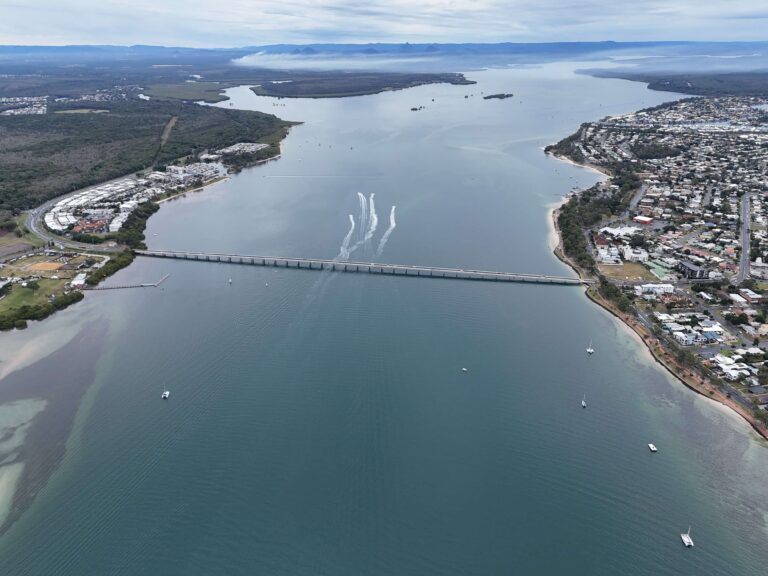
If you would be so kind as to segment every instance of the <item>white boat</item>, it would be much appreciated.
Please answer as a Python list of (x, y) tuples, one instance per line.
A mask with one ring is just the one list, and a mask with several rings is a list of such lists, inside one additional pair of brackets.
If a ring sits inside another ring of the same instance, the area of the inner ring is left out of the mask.
[(654, 453), (658, 451), (657, 447), (652, 443), (649, 443), (648, 446), (651, 452), (655, 452)]
[(162, 393), (162, 399), (168, 399), (170, 395), (170, 391), (166, 390)]
[(582, 408), (586, 408), (587, 406), (586, 400), (586, 396), (584, 395), (582, 400), (581, 403)]
[(228, 282), (231, 286), (232, 282), (232, 278), (229, 278)]
[(463, 372), (467, 372), (469, 370), (465, 367), (464, 367), (460, 370)]
[(687, 547), (693, 547), (694, 543), (690, 535), (691, 528), (689, 525), (688, 531), (685, 533), (680, 534), (682, 540), (686, 548)]
[(594, 352), (595, 351), (592, 345), (592, 341), (590, 339), (590, 342), (587, 348), (586, 347), (586, 352), (590, 355), (592, 355)]

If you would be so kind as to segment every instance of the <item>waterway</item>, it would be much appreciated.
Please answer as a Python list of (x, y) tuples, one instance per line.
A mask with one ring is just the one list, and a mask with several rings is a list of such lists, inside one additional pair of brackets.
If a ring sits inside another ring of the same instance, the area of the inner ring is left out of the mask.
[[(107, 282), (122, 284), (169, 279), (158, 289), (89, 293), (84, 302), (22, 332), (0, 335), (0, 503), (0, 514), (16, 520), (0, 539), (0, 574), (316, 575), (411, 574), (757, 575), (764, 572), (767, 559), (768, 451), (741, 419), (689, 391), (652, 363), (638, 340), (576, 288), (379, 277), (142, 259)], [(304, 122), (285, 139), (282, 158), (163, 205), (146, 230), (150, 248), (365, 260), (565, 275), (571, 272), (551, 255), (548, 208), (571, 188), (589, 186), (599, 175), (545, 156), (540, 148), (573, 132), (583, 122), (676, 98), (627, 81), (576, 76), (573, 63), (471, 73), (475, 86), (429, 85), (406, 91), (339, 100), (277, 100), (255, 96), (245, 87), (229, 90), (233, 105)], [(691, 524), (696, 548), (684, 549), (678, 535)], [(481, 94), (514, 92), (508, 100), (483, 100)], [(597, 352), (589, 358), (583, 351), (591, 339)]]

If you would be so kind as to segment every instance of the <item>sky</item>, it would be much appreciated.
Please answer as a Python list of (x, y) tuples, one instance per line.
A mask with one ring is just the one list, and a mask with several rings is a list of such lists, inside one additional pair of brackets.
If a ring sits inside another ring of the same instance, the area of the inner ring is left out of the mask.
[(130, 0), (0, 0), (0, 44), (52, 45), (71, 44), (145, 44), (202, 47), (232, 47), (284, 43), (354, 42), (502, 42), (690, 40), (736, 41), (768, 40), (768, 1), (762, 0), (322, 0)]

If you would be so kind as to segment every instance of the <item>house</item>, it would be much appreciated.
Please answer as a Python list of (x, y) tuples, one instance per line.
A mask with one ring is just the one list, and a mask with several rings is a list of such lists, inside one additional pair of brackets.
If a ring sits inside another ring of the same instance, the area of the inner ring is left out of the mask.
[(696, 339), (696, 335), (695, 333), (680, 331), (673, 331), (672, 334), (675, 339), (683, 346), (691, 346), (695, 343)]
[(748, 303), (746, 299), (741, 296), (737, 294), (729, 294), (729, 298), (733, 301), (734, 305), (743, 308), (747, 307)]
[(85, 287), (86, 283), (86, 273), (80, 273), (72, 280), (70, 284), (71, 284), (72, 288), (81, 288)]
[(761, 303), (763, 299), (762, 295), (758, 294), (753, 291), (749, 289), (741, 289), (739, 292), (744, 299), (751, 304), (757, 304)]
[(647, 262), (649, 258), (648, 252), (642, 249), (638, 248), (633, 248), (628, 246), (624, 246), (622, 250), (622, 255), (625, 261), (630, 262)]
[(657, 295), (664, 294), (673, 293), (675, 289), (673, 284), (666, 284), (661, 283), (657, 284), (645, 284), (638, 286), (634, 288), (636, 295), (640, 296), (644, 294), (650, 294)]
[(690, 262), (684, 261), (679, 261), (675, 269), (688, 279), (704, 279), (708, 277), (708, 273), (707, 270)]

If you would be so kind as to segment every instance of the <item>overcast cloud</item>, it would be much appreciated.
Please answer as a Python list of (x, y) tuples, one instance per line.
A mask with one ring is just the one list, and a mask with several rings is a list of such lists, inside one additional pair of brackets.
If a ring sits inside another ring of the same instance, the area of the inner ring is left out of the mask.
[(149, 44), (220, 47), (285, 43), (338, 42), (487, 42), (584, 41), (607, 40), (627, 41), (650, 40), (768, 40), (768, 8), (765, 0), (355, 0), (174, 0), (133, 0), (129, 2), (112, 0), (0, 0), (0, 44)]

